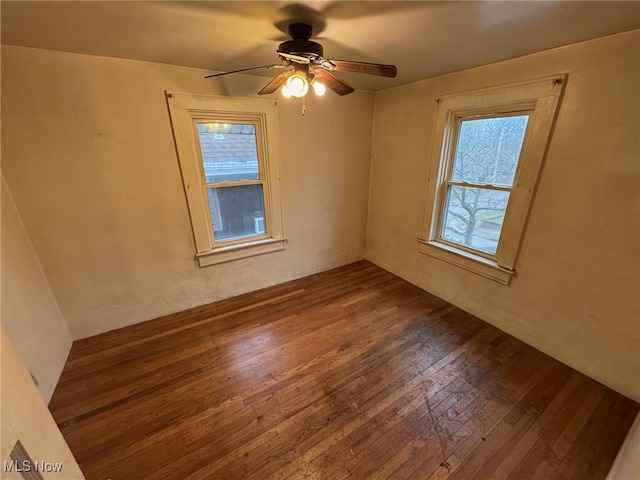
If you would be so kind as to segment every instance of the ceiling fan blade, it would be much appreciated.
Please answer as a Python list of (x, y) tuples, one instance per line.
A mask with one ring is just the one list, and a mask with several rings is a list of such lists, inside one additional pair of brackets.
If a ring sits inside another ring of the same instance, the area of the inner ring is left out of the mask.
[(330, 62), (336, 66), (333, 70), (339, 71), (368, 74), (393, 78), (397, 76), (397, 70), (396, 66), (392, 65), (379, 64), (363, 62), (339, 60), (335, 60), (331, 59)]
[(341, 96), (349, 94), (355, 91), (355, 89), (336, 76), (330, 72), (326, 70), (322, 69), (318, 69), (314, 71), (316, 79), (323, 83), (329, 88), (336, 93)]
[(273, 65), (268, 65), (248, 68), (236, 70), (215, 74), (208, 75), (203, 78), (209, 78), (221, 76), (249, 71), (261, 69), (285, 68), (289, 65), (281, 64), (271, 64)]
[(285, 83), (288, 77), (292, 74), (294, 70), (292, 68), (291, 70), (282, 72), (272, 79), (264, 88), (257, 93), (260, 95), (262, 95), (274, 93), (277, 89)]

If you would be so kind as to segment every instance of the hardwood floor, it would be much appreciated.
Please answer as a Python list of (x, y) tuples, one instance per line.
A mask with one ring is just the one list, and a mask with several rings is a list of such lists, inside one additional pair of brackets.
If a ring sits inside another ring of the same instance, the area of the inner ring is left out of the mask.
[(484, 479), (604, 479), (635, 416), (639, 405), (495, 328), (365, 261), (327, 272), (76, 342), (49, 407), (88, 480), (185, 479)]

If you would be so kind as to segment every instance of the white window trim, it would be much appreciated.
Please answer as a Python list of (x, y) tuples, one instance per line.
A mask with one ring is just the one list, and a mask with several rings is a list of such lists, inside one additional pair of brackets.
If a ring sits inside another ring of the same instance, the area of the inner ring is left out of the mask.
[[(280, 186), (277, 106), (276, 101), (252, 99), (222, 97), (209, 95), (174, 92), (166, 92), (178, 156), (193, 232), (196, 249), (195, 257), (201, 267), (266, 253), (283, 250), (286, 243), (280, 196)], [(204, 180), (197, 135), (194, 126), (194, 122), (215, 118), (229, 119), (257, 124), (257, 130), (260, 168), (264, 170), (265, 222), (268, 228), (264, 235), (250, 237), (229, 242), (215, 243), (206, 194), (202, 188)]]
[[(556, 75), (534, 81), (458, 94), (444, 96), (437, 99), (436, 116), (424, 214), (418, 241), (418, 251), (504, 284), (508, 285), (512, 276), (516, 273), (515, 266), (535, 190), (566, 80), (566, 75)], [(486, 258), (438, 240), (438, 231), (444, 196), (441, 191), (448, 164), (452, 161), (450, 154), (453, 137), (453, 127), (458, 117), (471, 114), (511, 112), (518, 109), (531, 111), (524, 143), (505, 217), (496, 255), (492, 258)]]

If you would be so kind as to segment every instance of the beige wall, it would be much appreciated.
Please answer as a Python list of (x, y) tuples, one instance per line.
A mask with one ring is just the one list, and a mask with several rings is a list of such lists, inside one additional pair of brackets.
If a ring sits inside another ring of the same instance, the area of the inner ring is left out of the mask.
[(88, 336), (356, 261), (364, 258), (374, 94), (361, 91), (342, 99), (330, 93), (320, 100), (309, 97), (306, 116), (300, 116), (300, 101), (279, 99), (281, 179), (285, 232), (289, 239), (287, 250), (200, 269), (193, 258), (195, 250), (163, 90), (252, 97), (269, 80), (240, 75), (204, 80), (205, 71), (159, 64), (7, 46), (2, 46), (2, 168), (39, 259), (74, 339)]
[(626, 438), (616, 457), (614, 462), (609, 472), (606, 480), (631, 480), (640, 478), (640, 414), (638, 414), (628, 433)]
[[(639, 190), (640, 164), (639, 135), (640, 35), (635, 31), (444, 76), (376, 93), (372, 171), (367, 242), (367, 258), (432, 293), (446, 299), (635, 400), (640, 400), (640, 287)], [(422, 217), (436, 96), (521, 81), (558, 73), (568, 73), (569, 78), (516, 267), (519, 274), (508, 287), (417, 252), (417, 238)]]
[(15, 347), (29, 370), (38, 382), (38, 388), (44, 401), (48, 402), (59, 378), (71, 347), (72, 340), (70, 334), (16, 209), (9, 189), (3, 180), (1, 192), (1, 284), (0, 293), (1, 303), (0, 314), (2, 326), (11, 338)]
[[(638, 205), (639, 197), (638, 32), (631, 32), (412, 84), (377, 93), (367, 236), (367, 258), (429, 291), (444, 298), (631, 397), (640, 400), (640, 334)], [(163, 93), (164, 89), (251, 97), (266, 81), (243, 75), (205, 81), (201, 70), (8, 46), (2, 48), (3, 170), (28, 234), (74, 339), (83, 337), (358, 260), (364, 256), (373, 98), (370, 93), (310, 100), (306, 117), (300, 116), (298, 102), (280, 101), (281, 165), (285, 225), (290, 241), (286, 251), (199, 269), (193, 259), (193, 242)], [(428, 168), (435, 97), (441, 95), (525, 80), (557, 73), (569, 73), (568, 83), (517, 266), (519, 274), (508, 288), (416, 252)]]
[[(80, 480), (84, 478), (61, 433), (31, 379), (28, 371), (3, 327), (0, 334), (1, 344), (1, 361), (2, 365), (0, 413), (1, 423), (1, 435), (0, 462), (7, 459), (17, 440), (20, 440), (25, 449), (34, 462), (62, 463), (62, 468), (59, 473), (40, 472), (44, 479)], [(22, 478), (18, 476), (10, 476), (3, 473), (1, 478)]]

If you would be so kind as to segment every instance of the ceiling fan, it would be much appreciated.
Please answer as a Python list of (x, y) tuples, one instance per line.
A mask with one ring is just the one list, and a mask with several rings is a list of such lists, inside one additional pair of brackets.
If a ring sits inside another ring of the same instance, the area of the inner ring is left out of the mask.
[(284, 97), (303, 97), (308, 93), (310, 84), (317, 95), (323, 95), (327, 87), (339, 95), (348, 95), (355, 89), (332, 73), (338, 71), (368, 74), (393, 78), (398, 74), (395, 65), (390, 65), (344, 60), (330, 60), (323, 57), (324, 52), (322, 45), (310, 39), (312, 35), (312, 27), (305, 23), (292, 23), (287, 28), (292, 39), (280, 44), (277, 51), (281, 63), (248, 68), (209, 75), (204, 78), (209, 78), (261, 69), (286, 69), (270, 81), (258, 94), (262, 95), (274, 93), (281, 86)]

